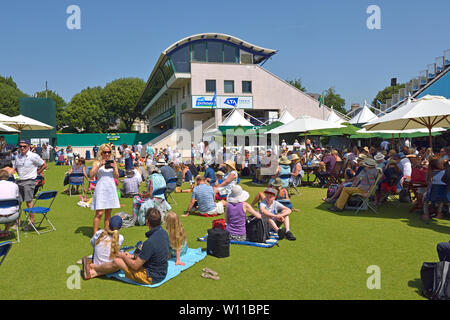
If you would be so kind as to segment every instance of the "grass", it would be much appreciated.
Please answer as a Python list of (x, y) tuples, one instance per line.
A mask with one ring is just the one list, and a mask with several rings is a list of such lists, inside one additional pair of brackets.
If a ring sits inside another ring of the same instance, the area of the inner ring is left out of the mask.
[[(68, 267), (76, 265), (76, 261), (92, 252), (89, 241), (92, 232), (93, 212), (89, 209), (76, 206), (80, 196), (58, 193), (49, 217), (58, 230), (39, 236), (33, 232), (21, 233), (21, 242), (13, 246), (5, 261), (0, 267), (0, 299), (151, 299), (155, 300), (178, 299), (204, 300), (208, 299), (253, 300), (294, 299), (424, 299), (420, 295), (420, 268), (424, 261), (437, 261), (436, 243), (449, 240), (450, 220), (436, 220), (428, 225), (421, 222), (417, 213), (408, 213), (409, 204), (402, 204), (399, 209), (389, 204), (381, 207), (378, 215), (368, 211), (356, 215), (352, 212), (331, 213), (321, 199), (326, 193), (325, 189), (301, 187), (301, 196), (293, 196), (294, 207), (300, 210), (291, 214), (292, 231), (298, 240), (292, 242), (285, 240), (279, 241), (279, 247), (265, 248), (231, 245), (230, 257), (222, 259), (209, 256), (158, 288), (144, 288), (105, 278), (98, 278), (87, 281), (81, 280), (80, 289), (68, 289), (67, 282), (73, 273), (67, 273)], [(191, 248), (206, 247), (206, 243), (196, 241), (197, 237), (203, 236), (211, 226), (212, 218), (190, 216), (182, 219), (188, 238), (188, 244)], [(46, 182), (44, 190), (63, 190), (63, 174), (69, 168), (51, 165), (45, 174)], [(134, 245), (137, 241), (145, 239), (146, 227), (134, 227), (120, 230), (125, 239), (124, 245)], [(367, 289), (367, 280), (372, 275), (367, 273), (367, 268), (373, 264), (380, 268), (381, 289)], [(178, 204), (172, 207), (180, 216), (186, 208), (192, 194), (186, 193), (173, 194)], [(220, 281), (203, 279), (200, 275), (203, 267), (210, 267), (219, 273)], [(253, 196), (264, 187), (251, 184), (249, 180), (243, 179), (241, 185)], [(121, 199), (123, 207), (112, 212), (124, 211), (131, 213), (132, 199)]]

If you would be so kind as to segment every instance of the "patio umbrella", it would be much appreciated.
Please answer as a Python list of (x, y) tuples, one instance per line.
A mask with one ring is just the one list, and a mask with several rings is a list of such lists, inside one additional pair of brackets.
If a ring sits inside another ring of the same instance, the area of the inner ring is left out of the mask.
[(432, 129), (438, 127), (446, 128), (450, 127), (450, 100), (440, 96), (433, 96), (427, 95), (422, 98), (413, 101), (410, 99), (402, 106), (382, 117), (368, 123), (363, 126), (367, 131), (382, 130), (398, 130), (419, 129), (428, 128), (430, 146), (432, 149)]
[(40, 130), (51, 130), (54, 128), (53, 127), (37, 120), (21, 115), (17, 115), (19, 116), (11, 117), (11, 121), (5, 122), (8, 126), (18, 130), (19, 132), (19, 141), (21, 138), (21, 134), (22, 130), (33, 130), (31, 131)]
[(303, 116), (288, 123), (268, 131), (264, 134), (273, 134), (296, 133), (303, 133), (308, 132), (314, 130), (328, 129), (337, 128), (341, 128), (346, 127), (340, 124), (331, 122), (324, 120), (315, 118), (308, 116)]
[(360, 128), (351, 124), (347, 123), (340, 123), (345, 127), (340, 128), (326, 129), (309, 131), (311, 135), (332, 136), (348, 136), (356, 134)]
[(19, 131), (2, 123), (0, 123), (0, 132), (7, 133), (18, 133)]

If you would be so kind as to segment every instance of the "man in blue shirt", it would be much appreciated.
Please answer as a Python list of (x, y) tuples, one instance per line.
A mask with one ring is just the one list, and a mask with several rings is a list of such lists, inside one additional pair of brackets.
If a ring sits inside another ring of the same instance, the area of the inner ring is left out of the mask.
[(205, 166), (205, 172), (204, 177), (208, 183), (212, 186), (214, 186), (215, 182), (216, 182), (216, 178), (214, 170), (207, 164)]
[(188, 216), (197, 201), (198, 208), (199, 214), (215, 215), (224, 213), (224, 207), (226, 204), (226, 202), (222, 200), (215, 204), (215, 195), (214, 190), (211, 186), (206, 184), (205, 177), (198, 175), (196, 178), (196, 182), (197, 186), (193, 189), (191, 202), (189, 203), (188, 207), (183, 216)]
[(141, 251), (135, 256), (128, 253), (120, 252), (118, 253), (114, 262), (120, 269), (124, 271), (126, 277), (136, 282), (144, 284), (153, 284), (161, 282), (166, 277), (168, 268), (169, 246), (170, 248), (169, 238), (167, 233), (161, 226), (161, 214), (156, 208), (150, 208), (146, 214), (146, 225), (150, 228), (146, 234), (147, 240), (143, 243)]

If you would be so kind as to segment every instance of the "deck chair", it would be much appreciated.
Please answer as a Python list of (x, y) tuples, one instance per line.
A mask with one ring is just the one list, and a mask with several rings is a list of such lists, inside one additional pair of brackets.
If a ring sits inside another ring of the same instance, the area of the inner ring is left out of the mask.
[(12, 242), (8, 241), (4, 242), (1, 242), (0, 245), (0, 265), (2, 264), (6, 257), (9, 251), (12, 246)]
[[(169, 196), (174, 202), (176, 206), (177, 204), (177, 203), (175, 199), (173, 198), (172, 193), (175, 192), (176, 188), (171, 190), (168, 188), (167, 187), (165, 194), (165, 196), (168, 202)], [(175, 187), (178, 179), (176, 178), (178, 177), (172, 177), (174, 178), (169, 178), (167, 182), (167, 185), (171, 184), (175, 184)]]
[[(19, 209), (19, 200), (17, 199), (6, 199), (4, 200), (0, 200), (0, 212), (5, 209), (13, 207), (18, 207)], [(17, 243), (20, 243), (19, 232), (20, 212), (18, 208), (19, 214), (19, 215), (16, 221), (17, 223), (17, 227), (16, 231), (17, 235)], [(6, 223), (11, 223), (15, 221), (13, 220), (9, 222)]]
[[(71, 192), (72, 186), (83, 186), (82, 191), (83, 198), (85, 196), (84, 191), (84, 174), (82, 173), (71, 173), (69, 176), (69, 194), (71, 197)], [(71, 179), (73, 178), (77, 178), (78, 177), (83, 177), (83, 180), (80, 182), (75, 182)]]
[(290, 195), (291, 193), (291, 189), (295, 189), (293, 190), (298, 194), (296, 195), (300, 195), (300, 193), (297, 188), (301, 183), (302, 176), (298, 175), (300, 176), (295, 177), (290, 174), (282, 174), (284, 175), (280, 175), (280, 180), (281, 178), (283, 182), (287, 184), (286, 190), (287, 189)]
[(165, 187), (160, 188), (155, 190), (153, 190), (152, 195), (152, 197), (154, 197), (160, 195), (164, 195), (166, 191), (167, 188)]
[[(23, 209), (26, 215), (26, 224), (30, 223), (29, 222), (29, 217), (30, 213), (35, 215), (40, 214), (43, 216), (37, 227), (34, 225), (37, 223), (31, 224), (31, 225), (36, 232), (40, 235), (40, 234), (49, 232), (56, 231), (56, 229), (47, 216), (51, 209), (51, 207), (57, 194), (57, 191), (47, 191), (45, 192), (40, 192), (37, 196), (33, 204), (32, 208)], [(44, 219), (49, 223), (53, 230), (49, 230), (42, 232), (40, 232), (37, 230), (41, 225)], [(47, 203), (49, 206), (38, 206), (41, 202)]]
[(327, 182), (325, 188), (331, 187), (329, 186), (332, 184), (340, 184), (342, 179), (341, 176), (341, 172), (343, 165), (343, 161), (338, 161), (340, 162), (336, 162), (334, 167), (333, 168), (333, 169), (328, 176), (327, 178), (326, 176)]
[[(382, 170), (377, 168), (378, 174), (374, 184), (371, 186), (368, 192), (368, 196), (363, 198), (362, 194), (357, 194), (359, 193), (352, 194), (348, 201), (346, 207), (345, 205), (345, 209), (352, 210), (356, 210), (355, 215), (356, 213), (357, 215), (360, 210), (366, 210), (371, 209), (374, 213), (378, 213), (375, 205), (372, 199), (375, 194), (376, 190), (377, 190), (378, 184), (382, 176)], [(354, 202), (357, 204), (355, 205), (348, 205), (349, 202)]]

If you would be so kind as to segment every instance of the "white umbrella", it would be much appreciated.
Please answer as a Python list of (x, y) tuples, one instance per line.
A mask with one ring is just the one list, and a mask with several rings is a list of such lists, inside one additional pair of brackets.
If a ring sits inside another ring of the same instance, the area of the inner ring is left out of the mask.
[(307, 132), (312, 130), (329, 129), (337, 128), (341, 128), (346, 127), (340, 124), (331, 122), (324, 120), (315, 118), (308, 116), (303, 116), (288, 123), (278, 127), (266, 132), (265, 134), (277, 134), (292, 133), (296, 133)]
[(382, 117), (366, 124), (364, 126), (368, 131), (381, 130), (398, 130), (419, 129), (428, 128), (430, 147), (432, 147), (432, 140), (431, 132), (432, 128), (439, 127), (445, 128), (450, 127), (450, 100), (440, 96), (432, 96), (428, 95), (420, 99), (413, 101), (410, 98), (404, 105)]
[(5, 115), (0, 113), (0, 123), (6, 124), (10, 123), (13, 123), (12, 117)]
[(9, 122), (3, 122), (9, 124), (7, 125), (21, 131), (24, 130), (51, 130), (54, 128), (53, 127), (37, 120), (21, 115), (19, 115), (11, 118)]
[(6, 125), (2, 123), (0, 123), (0, 132), (13, 133), (18, 133), (19, 131)]

